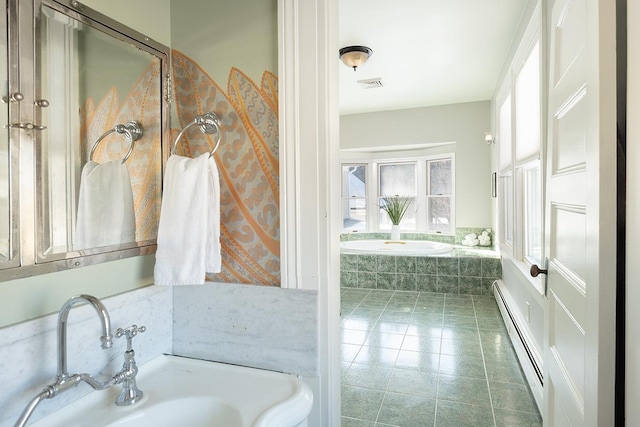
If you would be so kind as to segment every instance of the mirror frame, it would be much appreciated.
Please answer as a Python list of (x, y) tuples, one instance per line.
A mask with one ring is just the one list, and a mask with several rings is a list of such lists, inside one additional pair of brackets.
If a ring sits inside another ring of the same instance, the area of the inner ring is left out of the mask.
[[(161, 75), (161, 100), (160, 112), (161, 134), (160, 173), (163, 177), (170, 139), (171, 78), (170, 67), (170, 48), (76, 1), (40, 0), (25, 2), (18, 0), (8, 0), (8, 92), (12, 94), (18, 92), (24, 96), (23, 102), (10, 102), (9, 123), (38, 123), (39, 114), (33, 106), (39, 84), (34, 70), (36, 50), (35, 33), (36, 21), (40, 18), (35, 15), (44, 4), (119, 40), (148, 52), (160, 59)], [(0, 282), (92, 265), (125, 258), (156, 253), (156, 239), (79, 251), (69, 251), (43, 261), (38, 255), (38, 221), (42, 220), (39, 210), (37, 193), (41, 182), (36, 173), (40, 170), (37, 145), (39, 138), (36, 130), (9, 128), (11, 222), (12, 238), (10, 246), (16, 256), (0, 266)]]

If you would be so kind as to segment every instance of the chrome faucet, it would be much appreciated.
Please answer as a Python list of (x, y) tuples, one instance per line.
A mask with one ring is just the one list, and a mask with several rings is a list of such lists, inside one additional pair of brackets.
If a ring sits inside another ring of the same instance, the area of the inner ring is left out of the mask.
[(79, 302), (87, 302), (95, 309), (100, 319), (102, 328), (101, 345), (102, 349), (108, 349), (112, 347), (113, 339), (111, 332), (111, 324), (109, 316), (105, 306), (95, 297), (88, 295), (76, 295), (65, 302), (60, 311), (58, 317), (57, 341), (58, 345), (58, 360), (57, 383), (60, 384), (65, 382), (69, 377), (67, 369), (67, 321), (69, 313), (72, 307)]
[[(57, 336), (58, 348), (58, 368), (56, 381), (42, 390), (37, 396), (30, 401), (15, 424), (15, 427), (24, 427), (39, 403), (45, 399), (50, 399), (82, 382), (89, 384), (94, 390), (102, 390), (117, 384), (126, 382), (130, 389), (137, 390), (136, 398), (129, 400), (127, 404), (134, 404), (142, 397), (142, 393), (135, 386), (135, 377), (137, 373), (137, 369), (131, 348), (130, 338), (128, 342), (129, 352), (125, 353), (125, 365), (122, 370), (105, 382), (100, 381), (87, 373), (70, 375), (67, 370), (67, 320), (70, 310), (76, 303), (85, 302), (92, 306), (96, 311), (100, 319), (102, 328), (101, 345), (104, 350), (112, 347), (113, 339), (111, 332), (111, 322), (105, 306), (95, 297), (88, 295), (77, 295), (66, 301), (59, 312)], [(136, 328), (136, 332), (144, 332), (144, 327)]]
[(136, 381), (136, 377), (138, 370), (134, 356), (135, 356), (135, 352), (132, 347), (132, 339), (139, 333), (143, 333), (147, 330), (145, 326), (138, 327), (136, 324), (124, 329), (120, 328), (116, 331), (116, 337), (119, 338), (125, 336), (127, 340), (127, 349), (124, 354), (123, 372), (129, 373), (128, 378), (124, 379), (122, 391), (116, 400), (116, 405), (121, 406), (126, 406), (135, 404), (143, 397), (143, 393), (137, 386)]

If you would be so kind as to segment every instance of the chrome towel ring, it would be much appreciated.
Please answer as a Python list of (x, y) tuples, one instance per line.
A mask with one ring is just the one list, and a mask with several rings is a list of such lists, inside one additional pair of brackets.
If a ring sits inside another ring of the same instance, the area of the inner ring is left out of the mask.
[(93, 154), (99, 143), (107, 136), (114, 132), (120, 134), (124, 134), (126, 139), (131, 143), (128, 151), (122, 161), (122, 163), (125, 163), (132, 153), (134, 146), (134, 142), (141, 138), (143, 132), (141, 126), (135, 121), (130, 121), (125, 124), (117, 124), (114, 128), (109, 130), (99, 137), (93, 145), (91, 149), (89, 159), (93, 162)]
[(204, 114), (196, 116), (193, 121), (183, 128), (176, 137), (171, 149), (171, 154), (174, 155), (178, 142), (182, 136), (191, 126), (198, 125), (202, 133), (209, 134), (216, 132), (217, 136), (216, 142), (210, 153), (210, 158), (215, 153), (221, 141), (220, 121), (217, 115), (213, 112), (208, 112)]

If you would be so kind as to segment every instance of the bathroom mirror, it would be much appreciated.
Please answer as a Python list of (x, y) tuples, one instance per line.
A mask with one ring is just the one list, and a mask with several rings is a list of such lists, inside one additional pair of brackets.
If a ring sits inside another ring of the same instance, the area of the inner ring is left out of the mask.
[(168, 48), (76, 2), (68, 4), (45, 0), (34, 3), (34, 53), (33, 124), (30, 130), (35, 143), (36, 209), (36, 263), (45, 263), (91, 255), (112, 253), (115, 257), (123, 257), (123, 250), (134, 250), (130, 255), (154, 251), (160, 210), (162, 170), (162, 148), (168, 121), (168, 103), (163, 93), (168, 72)]
[[(5, 13), (0, 21), (0, 29), (2, 36), (0, 40), (0, 77), (3, 89), (0, 95), (0, 229), (0, 269), (17, 266), (19, 262), (18, 251), (18, 215), (12, 215), (12, 208), (18, 205), (16, 188), (17, 180), (11, 178), (11, 171), (16, 170), (17, 156), (12, 156), (17, 150), (11, 148), (9, 136), (9, 110), (15, 102), (11, 100), (9, 93), (10, 77), (8, 63), (9, 52), (8, 47), (9, 42), (16, 39), (15, 32), (9, 35), (8, 21), (9, 17), (15, 18), (15, 12), (12, 8), (9, 13)], [(1, 10), (7, 10), (7, 0), (0, 0)]]

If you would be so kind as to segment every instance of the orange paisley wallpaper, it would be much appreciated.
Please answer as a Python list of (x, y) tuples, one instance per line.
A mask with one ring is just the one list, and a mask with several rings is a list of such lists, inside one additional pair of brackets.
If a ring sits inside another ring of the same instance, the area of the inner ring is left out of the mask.
[[(216, 112), (221, 121), (222, 141), (215, 155), (220, 177), (222, 271), (207, 278), (212, 281), (280, 286), (279, 166), (278, 153), (278, 80), (272, 72), (265, 71), (259, 86), (238, 69), (231, 68), (225, 92), (196, 62), (174, 49), (172, 56), (174, 98), (180, 129), (171, 129), (172, 138), (197, 115), (210, 111)], [(161, 139), (159, 117), (160, 104), (158, 87), (161, 83), (158, 64), (154, 63), (143, 74), (121, 106), (116, 89), (111, 89), (95, 106), (92, 98), (86, 101), (81, 110), (83, 159), (87, 160), (92, 145), (102, 134), (119, 123), (135, 120), (141, 123), (144, 130), (142, 138), (136, 142), (131, 156), (126, 163), (131, 177), (136, 221), (136, 241), (156, 239), (160, 211), (161, 183), (160, 163), (150, 168), (148, 159), (160, 152)], [(194, 127), (182, 137), (176, 153), (192, 157), (212, 148), (216, 135), (204, 135)], [(122, 157), (129, 147), (124, 136), (113, 134), (103, 140), (94, 153), (94, 160), (100, 162)]]
[[(143, 129), (142, 137), (136, 141), (131, 155), (126, 163), (130, 176), (134, 201), (136, 229), (135, 237), (137, 241), (148, 241), (156, 239), (159, 219), (161, 200), (161, 153), (160, 92), (158, 88), (161, 84), (159, 60), (154, 60), (142, 74), (121, 105), (116, 88), (111, 88), (96, 106), (93, 99), (88, 98), (80, 110), (81, 126), (81, 142), (83, 163), (89, 160), (89, 153), (95, 141), (107, 131), (114, 128), (116, 124), (122, 124), (135, 119)], [(97, 146), (94, 155), (94, 161), (101, 163), (123, 157), (129, 148), (129, 143), (123, 135), (112, 133)]]
[[(222, 141), (214, 156), (219, 170), (220, 184), (222, 266), (221, 273), (209, 275), (208, 279), (213, 281), (280, 286), (280, 258), (278, 120), (278, 79), (273, 73), (265, 71), (259, 86), (238, 69), (232, 68), (229, 74), (226, 93), (194, 60), (173, 49), (172, 56), (175, 102), (181, 128), (191, 122), (196, 115), (211, 111), (215, 112), (221, 120)], [(206, 135), (195, 131), (186, 133), (180, 141), (177, 153), (188, 156), (193, 156), (210, 150), (215, 142), (216, 135)]]

